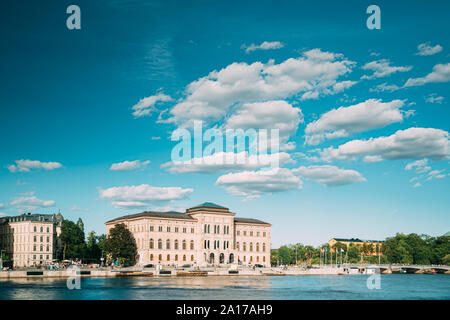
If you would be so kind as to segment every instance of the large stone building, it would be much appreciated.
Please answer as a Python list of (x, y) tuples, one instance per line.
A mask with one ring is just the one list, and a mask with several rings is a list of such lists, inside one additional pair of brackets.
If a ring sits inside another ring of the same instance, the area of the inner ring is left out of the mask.
[(0, 250), (10, 258), (13, 262), (13, 267), (23, 267), (43, 265), (47, 264), (58, 258), (60, 247), (60, 243), (59, 236), (61, 232), (61, 225), (63, 218), (61, 214), (34, 214), (29, 213), (16, 216), (0, 217)]
[[(351, 239), (343, 238), (334, 238), (330, 239), (329, 244), (330, 248), (333, 248), (336, 243), (341, 243), (347, 246), (347, 249), (350, 245), (354, 246), (358, 246), (361, 250), (364, 246), (368, 249), (367, 252), (363, 252), (362, 251), (363, 255), (373, 256), (373, 255), (377, 256), (382, 255), (382, 251), (383, 241), (377, 240), (362, 240), (358, 238), (349, 238)], [(334, 252), (334, 249), (332, 249), (332, 252)]]
[(173, 212), (144, 212), (120, 217), (106, 222), (107, 235), (115, 225), (123, 223), (132, 233), (136, 240), (138, 251), (138, 263), (142, 265), (159, 263), (167, 265), (176, 265), (193, 264), (199, 266), (225, 264), (243, 264), (248, 265), (261, 264), (265, 266), (270, 266), (270, 232), (271, 224), (256, 219), (246, 218), (238, 218), (227, 208), (211, 203), (204, 203), (197, 206), (187, 209), (185, 213)]

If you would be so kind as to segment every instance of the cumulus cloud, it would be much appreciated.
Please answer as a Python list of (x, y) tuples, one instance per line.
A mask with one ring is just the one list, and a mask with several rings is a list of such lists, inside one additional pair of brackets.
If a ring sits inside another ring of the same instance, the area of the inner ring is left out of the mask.
[(120, 208), (128, 208), (147, 207), (155, 203), (165, 202), (175, 200), (186, 199), (194, 190), (190, 188), (170, 187), (156, 187), (145, 184), (133, 186), (112, 187), (107, 189), (99, 189), (99, 194), (100, 198), (111, 201), (114, 206)]
[(241, 48), (246, 50), (244, 51), (248, 54), (254, 51), (259, 50), (270, 50), (279, 49), (284, 47), (284, 44), (278, 41), (268, 42), (269, 41), (265, 41), (258, 45), (256, 44), (252, 44), (248, 46), (245, 45), (245, 44), (241, 46)]
[(417, 48), (418, 50), (419, 51), (415, 54), (421, 56), (426, 56), (433, 55), (442, 51), (443, 49), (443, 47), (442, 46), (438, 44), (434, 46), (431, 46), (429, 41), (425, 43), (419, 44)]
[(303, 166), (292, 170), (292, 172), (297, 174), (305, 178), (319, 183), (328, 186), (338, 186), (360, 182), (368, 181), (360, 173), (354, 170), (349, 170), (341, 169), (335, 166), (325, 165), (315, 165), (307, 167)]
[(234, 129), (241, 129), (245, 130), (250, 128), (259, 129), (268, 129), (270, 133), (270, 129), (279, 129), (279, 134), (281, 148), (286, 147), (289, 149), (289, 146), (282, 146), (288, 142), (288, 141), (291, 136), (295, 135), (299, 124), (303, 122), (303, 115), (301, 109), (294, 107), (286, 101), (280, 100), (274, 100), (276, 101), (271, 101), (251, 103), (246, 103), (239, 107), (225, 122), (225, 128)]
[(11, 172), (28, 172), (34, 169), (39, 170), (39, 169), (46, 170), (52, 170), (63, 167), (62, 166), (62, 164), (57, 162), (43, 162), (35, 160), (26, 160), (23, 159), (19, 160), (14, 161), (16, 162), (15, 166), (14, 164), (7, 166), (8, 170)]
[(370, 92), (386, 92), (384, 91), (392, 92), (396, 91), (400, 89), (400, 87), (394, 84), (388, 85), (390, 84), (384, 83), (377, 85), (376, 87), (372, 88), (369, 89)]
[(427, 171), (431, 170), (431, 167), (427, 165), (428, 163), (428, 159), (420, 159), (422, 160), (417, 160), (413, 162), (409, 163), (405, 166), (405, 170), (410, 171), (408, 170), (416, 169), (414, 170), (418, 173), (423, 173)]
[(333, 109), (326, 113), (321, 115), (319, 119), (308, 124), (305, 130), (305, 144), (315, 145), (320, 143), (327, 139), (346, 137), (353, 133), (361, 132), (384, 127), (390, 124), (403, 121), (403, 116), (400, 108), (404, 107), (404, 101), (400, 100), (394, 100), (390, 102), (383, 102), (379, 99), (370, 99), (361, 103), (347, 107), (341, 107), (337, 109)]
[(257, 198), (264, 194), (271, 194), (279, 192), (302, 188), (302, 181), (288, 169), (283, 168), (266, 171), (245, 171), (234, 173), (229, 173), (221, 176), (217, 179), (216, 184), (224, 187), (227, 192), (233, 195), (245, 197), (247, 199)]
[(428, 177), (427, 177), (426, 181), (429, 181), (433, 179), (442, 179), (446, 177), (448, 175), (444, 173), (443, 174), (444, 170), (433, 170), (428, 173)]
[(341, 55), (315, 49), (304, 53), (302, 57), (289, 59), (277, 64), (272, 60), (265, 64), (261, 62), (255, 62), (251, 64), (243, 63), (233, 63), (218, 71), (213, 71), (206, 76), (191, 83), (187, 86), (185, 91), (186, 97), (178, 102), (169, 112), (168, 118), (159, 122), (174, 123), (184, 127), (193, 119), (202, 120), (209, 122), (219, 121), (230, 111), (231, 107), (241, 104), (264, 101), (285, 99), (301, 93), (303, 99), (310, 98), (316, 98), (320, 95), (327, 95), (335, 93), (351, 86), (354, 82), (345, 82), (338, 81), (339, 78), (351, 72), (355, 63), (346, 59)]
[(153, 112), (157, 111), (156, 107), (155, 107), (157, 103), (174, 101), (173, 100), (170, 96), (169, 96), (162, 93), (158, 93), (158, 94), (147, 97), (142, 99), (136, 104), (132, 107), (133, 112), (133, 116), (137, 118), (150, 115)]
[(192, 160), (184, 162), (168, 162), (161, 165), (161, 168), (167, 168), (168, 171), (172, 173), (210, 173), (223, 172), (233, 170), (251, 170), (269, 166), (274, 163), (281, 165), (294, 162), (288, 153), (283, 152), (272, 154), (249, 155), (246, 151), (237, 153), (231, 152), (217, 152), (211, 155), (200, 158), (193, 158)]
[(391, 62), (387, 59), (380, 59), (382, 60), (373, 61), (366, 64), (361, 68), (364, 70), (368, 70), (373, 71), (373, 75), (363, 75), (360, 79), (371, 79), (385, 77), (390, 75), (396, 72), (406, 72), (411, 70), (413, 66), (391, 66)]
[(422, 186), (423, 185), (419, 182), (418, 182), (414, 184), (413, 187), (413, 188), (417, 188)]
[(118, 163), (115, 163), (111, 165), (110, 170), (115, 171), (127, 171), (136, 170), (141, 168), (145, 168), (150, 162), (149, 160), (145, 161), (136, 160), (134, 161), (126, 161)]
[(380, 156), (383, 160), (390, 159), (406, 159), (429, 158), (436, 160), (441, 160), (450, 158), (450, 152), (449, 135), (447, 131), (431, 128), (420, 128), (415, 127), (404, 130), (399, 130), (390, 136), (375, 138), (371, 138), (368, 140), (352, 140), (336, 148), (331, 147), (318, 151), (324, 161), (355, 159), (362, 156)]
[(425, 101), (431, 103), (443, 104), (442, 103), (445, 97), (439, 96), (435, 93), (433, 93), (425, 97)]
[(415, 78), (409, 78), (403, 87), (421, 86), (428, 83), (441, 83), (450, 81), (450, 63), (446, 63), (448, 64), (438, 64), (434, 66), (432, 72), (427, 75), (425, 77)]
[(41, 208), (51, 207), (55, 205), (55, 201), (53, 200), (42, 200), (38, 198), (33, 194), (35, 193), (29, 193), (29, 194), (14, 198), (10, 203), (9, 206), (14, 206), (18, 208), (20, 210), (25, 210), (32, 211)]

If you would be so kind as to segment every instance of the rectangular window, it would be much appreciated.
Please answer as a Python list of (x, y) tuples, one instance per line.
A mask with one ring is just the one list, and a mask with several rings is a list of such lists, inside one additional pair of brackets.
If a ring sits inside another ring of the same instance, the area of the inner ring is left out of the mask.
[(150, 226), (150, 231), (153, 232), (154, 230), (154, 226)]
[(237, 231), (237, 235), (239, 236), (240, 235), (240, 231)]
[(253, 231), (250, 231), (250, 236), (253, 236)]
[(266, 232), (263, 232), (263, 237), (266, 237)]
[(244, 231), (243, 234), (245, 237), (247, 235), (247, 231)]
[(183, 233), (186, 233), (186, 228), (183, 228)]
[(162, 232), (162, 226), (159, 226), (158, 229), (159, 232)]
[(191, 232), (192, 234), (196, 231), (195, 230), (194, 228), (191, 228)]
[(179, 228), (177, 227), (175, 227), (175, 233), (178, 233), (179, 232)]
[(166, 230), (168, 232), (170, 232), (170, 227), (167, 227)]
[(47, 233), (51, 232), (50, 231), (49, 227), (47, 227)]

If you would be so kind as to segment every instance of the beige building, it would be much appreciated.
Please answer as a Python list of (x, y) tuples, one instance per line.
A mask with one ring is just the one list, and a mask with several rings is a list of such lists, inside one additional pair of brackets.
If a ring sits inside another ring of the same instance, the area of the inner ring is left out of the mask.
[(43, 265), (51, 262), (58, 257), (59, 253), (60, 243), (59, 237), (61, 230), (61, 225), (63, 218), (61, 214), (34, 214), (28, 213), (17, 216), (4, 217), (0, 218), (0, 249), (9, 257), (13, 260), (13, 267), (23, 267)]
[(265, 266), (270, 266), (270, 232), (271, 224), (256, 219), (244, 218), (238, 218), (227, 208), (209, 202), (187, 209), (185, 213), (173, 212), (146, 212), (120, 217), (106, 222), (107, 235), (115, 225), (122, 223), (131, 231), (136, 240), (138, 251), (138, 263), (142, 265), (159, 263), (169, 265), (175, 265), (194, 264), (199, 266), (225, 264), (243, 264), (248, 265), (261, 264)]

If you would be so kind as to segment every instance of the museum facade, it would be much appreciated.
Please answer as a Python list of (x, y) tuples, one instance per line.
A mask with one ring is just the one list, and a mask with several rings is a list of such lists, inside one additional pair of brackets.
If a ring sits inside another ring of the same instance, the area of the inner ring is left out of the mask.
[(230, 212), (228, 208), (217, 205), (213, 203), (206, 202), (197, 206), (187, 209), (185, 213), (175, 212), (158, 212), (146, 211), (141, 213), (124, 216), (106, 222), (107, 235), (115, 225), (123, 223), (132, 233), (136, 241), (138, 253), (138, 264), (142, 265), (151, 264), (156, 264), (180, 266), (187, 264), (201, 266), (226, 264), (261, 265), (270, 266), (270, 253), (271, 245), (270, 238), (271, 224), (257, 219), (235, 217), (235, 213)]

